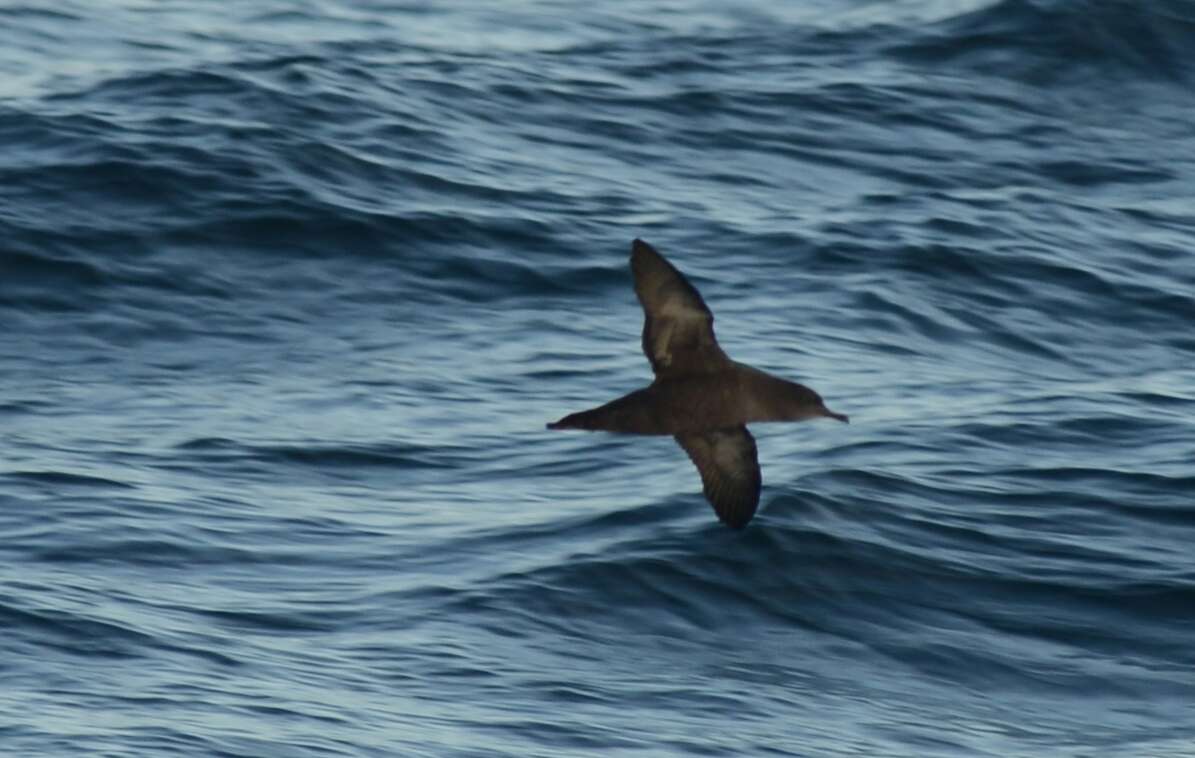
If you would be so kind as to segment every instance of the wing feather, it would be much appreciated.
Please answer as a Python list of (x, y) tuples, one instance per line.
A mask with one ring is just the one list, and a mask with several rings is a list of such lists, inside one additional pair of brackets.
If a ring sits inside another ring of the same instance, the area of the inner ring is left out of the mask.
[(632, 245), (631, 266), (637, 295), (645, 314), (642, 342), (643, 349), (657, 377), (662, 378), (719, 370), (731, 363), (716, 341), (713, 329), (713, 316), (696, 289), (681, 273), (649, 244), (636, 238)]
[(728, 428), (674, 436), (676, 441), (687, 453), (701, 475), (704, 493), (720, 520), (732, 528), (741, 529), (750, 521), (757, 509), (761, 488), (761, 475), (758, 463), (755, 441), (745, 426)]

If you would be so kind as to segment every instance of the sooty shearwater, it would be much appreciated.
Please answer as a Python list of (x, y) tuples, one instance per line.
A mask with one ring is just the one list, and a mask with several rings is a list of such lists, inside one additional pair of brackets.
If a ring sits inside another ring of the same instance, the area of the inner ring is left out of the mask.
[(713, 316), (694, 286), (648, 243), (636, 238), (632, 245), (631, 265), (636, 293), (645, 313), (642, 346), (656, 376), (652, 384), (594, 409), (574, 413), (546, 426), (550, 429), (582, 429), (631, 434), (672, 435), (693, 461), (701, 476), (705, 496), (722, 522), (735, 529), (744, 528), (756, 511), (762, 487), (755, 442), (745, 425), (752, 422), (797, 421), (825, 416), (847, 423), (848, 416), (830, 411), (815, 390), (731, 360), (718, 345), (713, 330)]

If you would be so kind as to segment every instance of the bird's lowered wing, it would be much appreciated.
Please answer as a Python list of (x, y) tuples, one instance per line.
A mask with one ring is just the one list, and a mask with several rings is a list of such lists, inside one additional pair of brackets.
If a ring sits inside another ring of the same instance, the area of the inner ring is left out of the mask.
[(751, 520), (757, 508), (761, 489), (761, 475), (758, 463), (755, 441), (744, 425), (696, 433), (689, 433), (675, 436), (676, 441), (686, 451), (701, 475), (704, 493), (720, 520), (732, 528), (741, 529)]
[(716, 341), (713, 329), (713, 316), (698, 292), (679, 271), (651, 246), (636, 238), (632, 246), (631, 265), (636, 293), (645, 313), (642, 346), (656, 376), (660, 378), (719, 370), (731, 363)]

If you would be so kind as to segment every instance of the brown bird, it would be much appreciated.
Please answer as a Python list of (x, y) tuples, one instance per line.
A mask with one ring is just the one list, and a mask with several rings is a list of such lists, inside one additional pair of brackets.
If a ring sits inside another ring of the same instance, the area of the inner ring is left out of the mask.
[(827, 416), (848, 423), (848, 416), (830, 411), (814, 390), (731, 360), (718, 345), (713, 330), (713, 316), (694, 286), (670, 263), (648, 243), (636, 238), (632, 243), (631, 266), (636, 294), (646, 314), (641, 344), (656, 376), (652, 384), (594, 409), (574, 413), (546, 426), (550, 429), (585, 429), (631, 434), (672, 435), (693, 461), (702, 477), (704, 494), (720, 520), (736, 530), (745, 527), (756, 511), (762, 487), (755, 442), (745, 425), (752, 422), (795, 421)]

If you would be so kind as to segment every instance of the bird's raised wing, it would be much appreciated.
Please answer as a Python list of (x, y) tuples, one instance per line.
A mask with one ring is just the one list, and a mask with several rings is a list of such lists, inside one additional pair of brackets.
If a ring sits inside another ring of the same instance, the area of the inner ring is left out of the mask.
[(732, 528), (741, 529), (752, 519), (757, 507), (761, 489), (761, 475), (758, 463), (755, 441), (744, 425), (698, 433), (675, 435), (676, 442), (686, 451), (701, 475), (704, 493), (720, 520)]
[(659, 378), (714, 371), (732, 363), (717, 343), (712, 326), (713, 316), (698, 292), (679, 271), (651, 246), (636, 238), (632, 246), (631, 264), (636, 294), (646, 314), (641, 345), (656, 375)]

